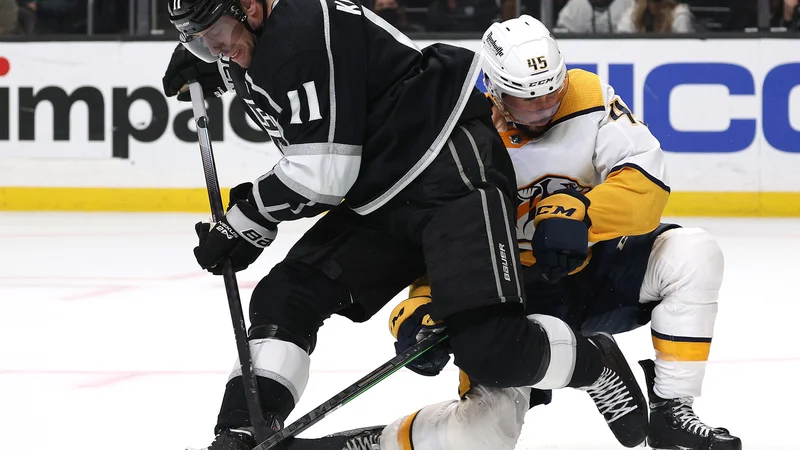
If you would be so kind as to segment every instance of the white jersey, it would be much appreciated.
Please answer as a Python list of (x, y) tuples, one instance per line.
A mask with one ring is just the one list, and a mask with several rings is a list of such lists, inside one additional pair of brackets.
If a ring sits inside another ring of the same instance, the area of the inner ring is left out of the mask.
[[(591, 202), (588, 210), (590, 243), (648, 233), (658, 226), (669, 194), (663, 154), (658, 141), (641, 121), (635, 117), (611, 87), (589, 72), (570, 70), (568, 91), (549, 129), (540, 136), (533, 138), (507, 124), (496, 109), (493, 117), (512, 159), (516, 173), (517, 193), (517, 231), (524, 264), (534, 263), (530, 250), (534, 230), (533, 221), (537, 203), (545, 197), (566, 188), (582, 191)], [(723, 259), (718, 245), (708, 233), (699, 229), (675, 228), (662, 233), (655, 239), (639, 294), (640, 303), (659, 302), (652, 312), (653, 343), (656, 351), (654, 391), (663, 398), (695, 397), (700, 394), (717, 311), (717, 298), (722, 279)], [(461, 371), (459, 393), (462, 400), (437, 403), (397, 420), (385, 428), (381, 436), (381, 450), (513, 450), (520, 436), (531, 393), (529, 388), (497, 389), (479, 385), (472, 386), (467, 376)], [(570, 340), (568, 327), (551, 317), (531, 314), (528, 318), (539, 323), (548, 335), (551, 356), (547, 374), (540, 382), (554, 382), (548, 388), (565, 386), (569, 380), (559, 368), (571, 366), (564, 361), (574, 361), (574, 337)], [(411, 296), (430, 296), (424, 282), (413, 286)]]
[(622, 236), (643, 234), (653, 230), (658, 225), (669, 194), (664, 158), (659, 142), (642, 122), (632, 114), (621, 98), (614, 93), (613, 87), (602, 82), (597, 75), (582, 70), (574, 69), (569, 71), (569, 86), (560, 108), (547, 131), (540, 136), (532, 138), (499, 119), (499, 113), (495, 113), (495, 122), (511, 156), (516, 173), (517, 195), (517, 235), (525, 264), (531, 264), (529, 252), (534, 231), (533, 222), (536, 204), (543, 198), (561, 189), (569, 188), (583, 192), (592, 201), (588, 211), (591, 222), (590, 243), (607, 240)]

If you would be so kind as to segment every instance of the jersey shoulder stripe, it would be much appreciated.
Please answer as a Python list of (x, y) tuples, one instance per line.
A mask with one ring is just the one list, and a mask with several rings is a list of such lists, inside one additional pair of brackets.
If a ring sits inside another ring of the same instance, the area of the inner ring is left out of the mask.
[(551, 127), (570, 119), (594, 112), (605, 111), (605, 103), (602, 86), (599, 78), (596, 74), (579, 69), (572, 69), (568, 71), (569, 77), (569, 84), (567, 92), (558, 111), (551, 122)]

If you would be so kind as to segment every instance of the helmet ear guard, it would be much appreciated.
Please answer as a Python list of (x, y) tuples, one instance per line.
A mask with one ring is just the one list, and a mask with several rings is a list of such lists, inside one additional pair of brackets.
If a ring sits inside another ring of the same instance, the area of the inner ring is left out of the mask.
[(503, 116), (507, 122), (513, 122), (516, 120), (509, 113), (504, 106), (502, 102), (502, 94), (497, 90), (492, 82), (490, 77), (484, 73), (483, 76), (483, 81), (488, 93), (489, 93), (489, 97), (493, 104)]

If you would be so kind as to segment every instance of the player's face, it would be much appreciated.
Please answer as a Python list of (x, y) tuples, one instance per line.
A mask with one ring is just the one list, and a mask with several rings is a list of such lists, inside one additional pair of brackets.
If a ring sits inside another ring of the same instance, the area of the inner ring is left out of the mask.
[(230, 16), (224, 14), (216, 23), (202, 33), (184, 38), (184, 45), (198, 57), (207, 62), (212, 62), (222, 57), (228, 57), (243, 68), (249, 67), (255, 42), (255, 36), (247, 30), (241, 22)]
[(535, 130), (540, 129), (546, 126), (556, 114), (566, 91), (566, 83), (557, 90), (544, 96), (532, 98), (523, 98), (503, 95), (501, 100), (502, 106), (505, 111), (512, 119), (515, 122)]

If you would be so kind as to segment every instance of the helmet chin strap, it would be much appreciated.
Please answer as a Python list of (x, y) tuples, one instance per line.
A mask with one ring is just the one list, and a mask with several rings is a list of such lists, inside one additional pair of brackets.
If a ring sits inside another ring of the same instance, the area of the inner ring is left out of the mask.
[(495, 107), (497, 108), (504, 118), (505, 118), (506, 122), (515, 123), (513, 116), (511, 116), (503, 106), (501, 102), (499, 101), (495, 95), (490, 93), (490, 98)]
[(257, 28), (259, 29), (254, 29), (249, 23), (246, 19), (243, 23), (244, 27), (251, 33), (257, 35), (258, 35), (260, 31), (263, 27), (263, 23)]
[(610, 6), (613, 0), (590, 0), (590, 3), (594, 10), (598, 12), (603, 12), (607, 10)]
[(514, 127), (526, 135), (531, 138), (537, 138), (543, 135), (549, 128), (550, 123), (540, 126), (535, 131), (531, 125), (524, 124), (516, 122), (513, 122)]
[(242, 23), (247, 30), (252, 34), (259, 35), (263, 29), (267, 19), (267, 4), (266, 0), (258, 0), (262, 7), (263, 12), (263, 16), (262, 21), (256, 28), (252, 27), (247, 19), (248, 17), (245, 13), (241, 19)]

